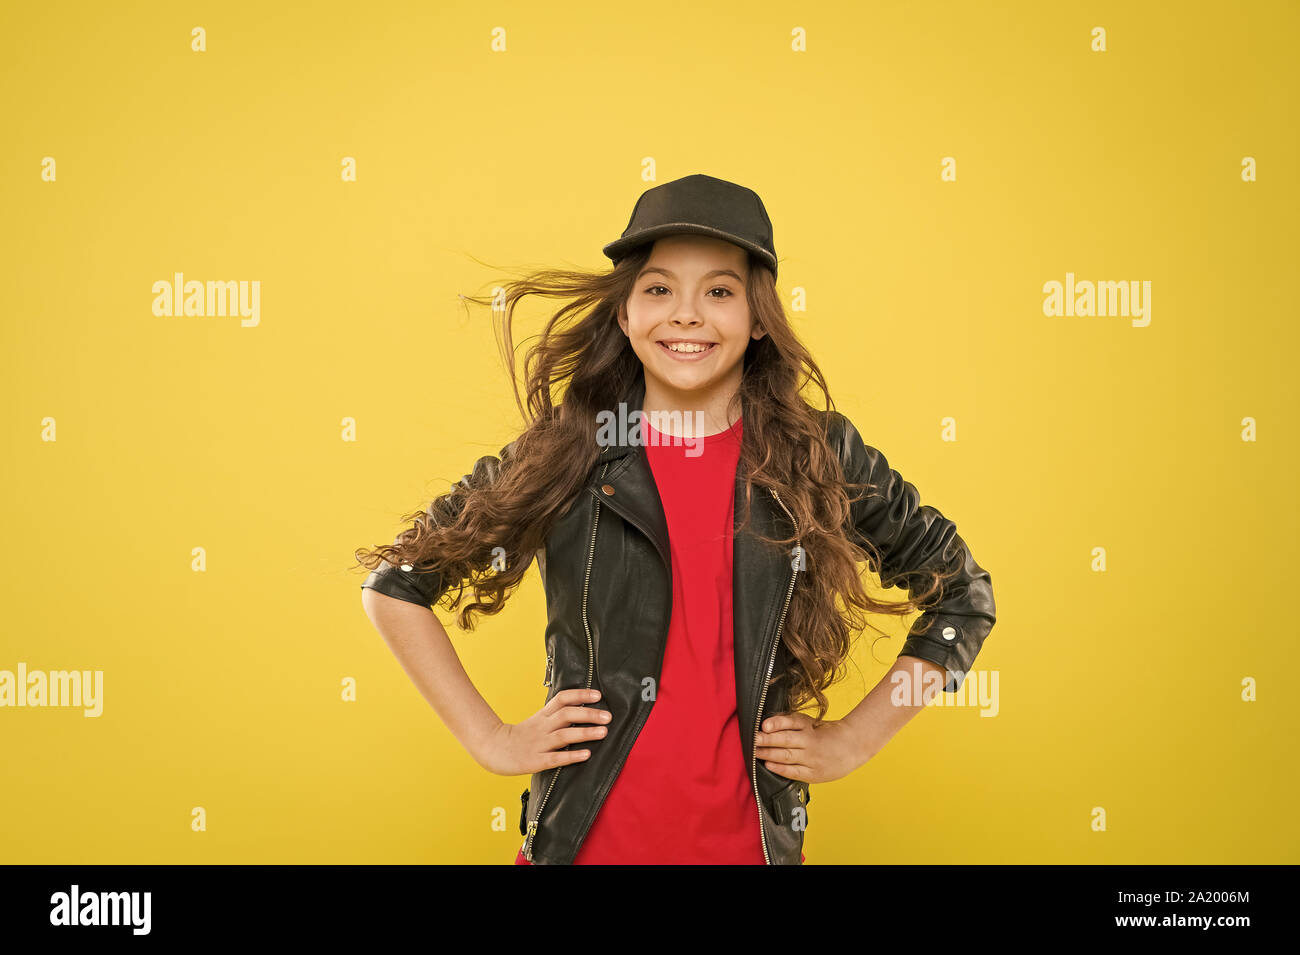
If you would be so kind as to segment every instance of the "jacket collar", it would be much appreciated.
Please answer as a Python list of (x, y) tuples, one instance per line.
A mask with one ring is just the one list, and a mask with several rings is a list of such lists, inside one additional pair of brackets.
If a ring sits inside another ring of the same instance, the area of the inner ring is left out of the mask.
[(587, 488), (600, 500), (617, 511), (648, 535), (659, 551), (666, 565), (671, 569), (670, 547), (666, 517), (644, 446), (633, 441), (635, 431), (630, 420), (633, 412), (641, 410), (645, 392), (644, 371), (640, 370), (612, 408), (606, 410), (612, 417), (604, 432), (598, 432), (598, 438), (609, 437), (611, 442), (603, 444)]

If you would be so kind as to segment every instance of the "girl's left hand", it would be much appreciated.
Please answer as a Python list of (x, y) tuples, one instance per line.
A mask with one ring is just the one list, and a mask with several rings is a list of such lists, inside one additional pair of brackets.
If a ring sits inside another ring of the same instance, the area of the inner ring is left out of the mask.
[(755, 737), (756, 755), (771, 771), (788, 778), (812, 782), (825, 782), (845, 777), (864, 762), (860, 757), (861, 743), (853, 729), (842, 721), (818, 721), (803, 713), (782, 713), (763, 720), (761, 731)]

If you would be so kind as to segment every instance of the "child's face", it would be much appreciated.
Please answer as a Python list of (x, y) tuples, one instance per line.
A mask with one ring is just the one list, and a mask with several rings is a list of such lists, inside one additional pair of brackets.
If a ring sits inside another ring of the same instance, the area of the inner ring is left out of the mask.
[[(650, 257), (636, 280), (619, 323), (645, 368), (647, 380), (675, 392), (692, 392), (703, 398), (738, 387), (743, 370), (742, 359), (750, 340), (761, 338), (764, 332), (753, 323), (746, 294), (748, 264), (745, 250), (729, 242), (711, 237), (683, 234), (656, 240)], [(711, 344), (704, 352), (671, 353), (664, 344), (676, 338)]]

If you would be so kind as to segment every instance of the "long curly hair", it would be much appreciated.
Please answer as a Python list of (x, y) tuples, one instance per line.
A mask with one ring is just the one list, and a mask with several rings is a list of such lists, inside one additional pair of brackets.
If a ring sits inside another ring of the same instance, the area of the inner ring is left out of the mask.
[[(355, 550), (356, 560), (369, 571), (387, 563), (437, 571), (447, 586), (439, 603), (457, 614), (457, 626), (473, 631), (475, 613), (496, 614), (521, 581), (552, 526), (583, 489), (599, 456), (596, 434), (599, 411), (611, 407), (644, 369), (617, 320), (653, 247), (646, 244), (606, 271), (540, 269), (505, 284), (491, 297), (461, 296), (500, 315), (497, 339), (526, 427), (484, 486), (459, 484), (421, 510), (404, 516), (405, 527), (392, 544)], [(774, 273), (751, 253), (746, 291), (751, 314), (767, 334), (748, 343), (737, 401), (744, 421), (738, 469), (747, 482), (741, 525), (749, 523), (749, 503), (757, 487), (773, 488), (794, 516), (807, 572), (800, 573), (789, 607), (783, 637), (790, 664), (772, 680), (786, 683), (790, 711), (800, 711), (815, 701), (819, 721), (830, 708), (824, 691), (846, 674), (852, 635), (870, 625), (869, 614), (909, 615), (941, 598), (944, 581), (955, 571), (931, 570), (928, 586), (901, 602), (876, 601), (864, 589), (859, 564), (865, 562), (878, 574), (881, 558), (869, 541), (865, 552), (845, 535), (852, 502), (875, 489), (849, 483), (825, 433), (828, 416), (818, 414), (800, 393), (810, 381), (823, 393), (827, 411), (835, 410), (822, 373), (794, 332), (776, 290)], [(563, 302), (524, 357), (524, 395), (520, 395), (513, 334), (515, 306), (529, 294)], [(795, 536), (783, 540), (763, 539), (792, 547)], [(474, 596), (461, 605), (467, 586)]]

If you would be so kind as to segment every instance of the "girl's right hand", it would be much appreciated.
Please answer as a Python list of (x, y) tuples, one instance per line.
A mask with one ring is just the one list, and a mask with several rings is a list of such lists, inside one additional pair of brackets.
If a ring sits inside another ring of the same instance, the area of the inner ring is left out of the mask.
[(611, 715), (608, 711), (588, 708), (580, 704), (594, 702), (600, 698), (600, 691), (583, 689), (560, 690), (536, 714), (517, 724), (501, 723), (489, 738), (478, 761), (486, 769), (496, 774), (508, 776), (529, 775), (544, 770), (586, 760), (590, 755), (590, 749), (564, 750), (564, 746), (571, 743), (604, 738)]

